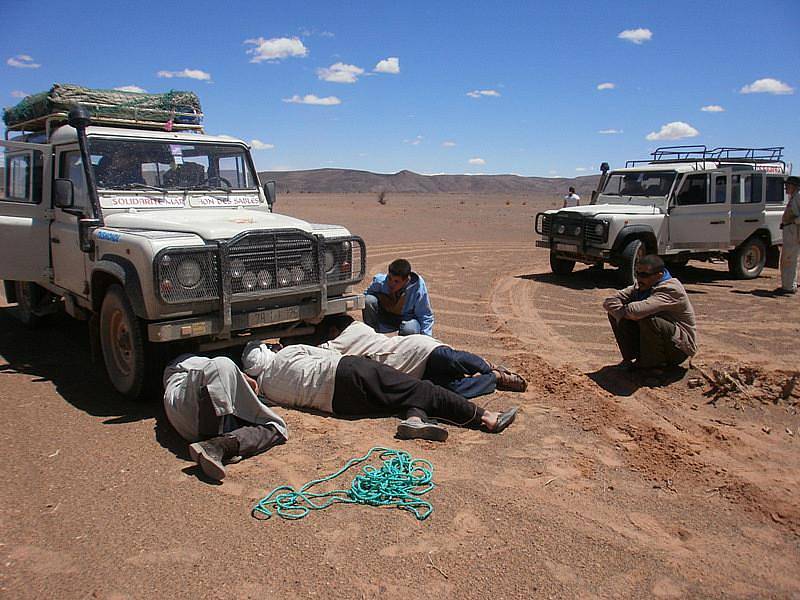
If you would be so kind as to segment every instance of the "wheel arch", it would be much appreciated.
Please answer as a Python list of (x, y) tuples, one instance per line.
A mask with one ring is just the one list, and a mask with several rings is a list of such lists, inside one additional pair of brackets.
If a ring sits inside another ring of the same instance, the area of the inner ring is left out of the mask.
[(91, 278), (91, 295), (92, 307), (95, 312), (99, 312), (107, 289), (114, 284), (120, 284), (124, 290), (136, 315), (141, 318), (146, 318), (146, 308), (142, 292), (141, 283), (137, 271), (131, 262), (121, 257), (110, 255), (105, 255), (95, 265)]
[(629, 242), (635, 239), (639, 239), (644, 243), (647, 254), (658, 254), (658, 249), (657, 240), (652, 228), (646, 225), (629, 225), (620, 230), (615, 240), (612, 250), (612, 254), (619, 255)]

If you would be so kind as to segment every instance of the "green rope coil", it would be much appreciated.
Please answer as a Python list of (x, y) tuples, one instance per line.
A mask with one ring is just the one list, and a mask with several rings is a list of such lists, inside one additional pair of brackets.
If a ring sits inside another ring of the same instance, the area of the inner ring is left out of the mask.
[[(433, 466), (428, 460), (412, 458), (408, 452), (382, 447), (373, 447), (366, 455), (349, 460), (345, 466), (330, 475), (309, 481), (297, 490), (288, 485), (276, 487), (252, 508), (252, 515), (260, 520), (268, 519), (274, 514), (289, 520), (302, 519), (313, 510), (321, 510), (338, 503), (349, 504), (360, 504), (385, 507), (394, 507), (411, 512), (419, 520), (425, 520), (433, 511), (433, 504), (419, 497), (434, 489), (433, 476)], [(370, 464), (363, 465), (361, 472), (354, 478), (349, 490), (340, 489), (324, 492), (311, 492), (311, 487), (337, 478), (352, 467), (368, 461), (376, 452), (383, 463), (380, 468)]]

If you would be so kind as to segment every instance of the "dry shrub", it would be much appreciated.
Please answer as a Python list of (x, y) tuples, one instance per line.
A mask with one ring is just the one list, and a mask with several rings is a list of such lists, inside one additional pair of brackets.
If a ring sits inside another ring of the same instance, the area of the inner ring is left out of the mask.
[(378, 203), (382, 205), (386, 205), (387, 202), (386, 197), (386, 192), (385, 190), (381, 190), (378, 195)]

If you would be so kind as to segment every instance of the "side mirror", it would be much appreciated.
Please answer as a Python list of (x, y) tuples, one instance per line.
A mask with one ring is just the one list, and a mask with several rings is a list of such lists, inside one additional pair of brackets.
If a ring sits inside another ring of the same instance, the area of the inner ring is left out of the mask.
[(66, 209), (72, 208), (74, 205), (74, 193), (73, 182), (68, 179), (57, 179), (53, 182), (55, 183), (54, 192), (54, 205), (59, 208)]
[(267, 202), (271, 210), (276, 200), (276, 181), (267, 181), (263, 187)]

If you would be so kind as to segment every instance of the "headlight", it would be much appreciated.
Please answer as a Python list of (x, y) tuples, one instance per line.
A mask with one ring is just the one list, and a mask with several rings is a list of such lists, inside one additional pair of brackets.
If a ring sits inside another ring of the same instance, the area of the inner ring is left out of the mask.
[(564, 234), (566, 230), (565, 225), (562, 224), (558, 226), (557, 229), (558, 234), (562, 235)]
[(305, 277), (305, 273), (301, 267), (297, 266), (291, 270), (291, 280), (293, 284), (298, 285), (303, 282)]
[(291, 276), (289, 270), (285, 268), (280, 268), (277, 273), (277, 282), (280, 287), (288, 287), (291, 283)]
[(332, 270), (335, 265), (335, 257), (333, 251), (330, 249), (326, 249), (324, 256), (324, 268), (326, 273), (328, 273)]
[(183, 288), (191, 289), (198, 285), (202, 277), (202, 273), (200, 265), (197, 260), (190, 258), (184, 258), (176, 268), (176, 276), (178, 281)]
[(604, 232), (604, 223), (600, 222), (602, 223), (597, 223), (594, 228), (594, 232), (597, 237), (602, 236)]
[(581, 232), (581, 228), (580, 226), (576, 226), (574, 230), (574, 236), (580, 236)]

